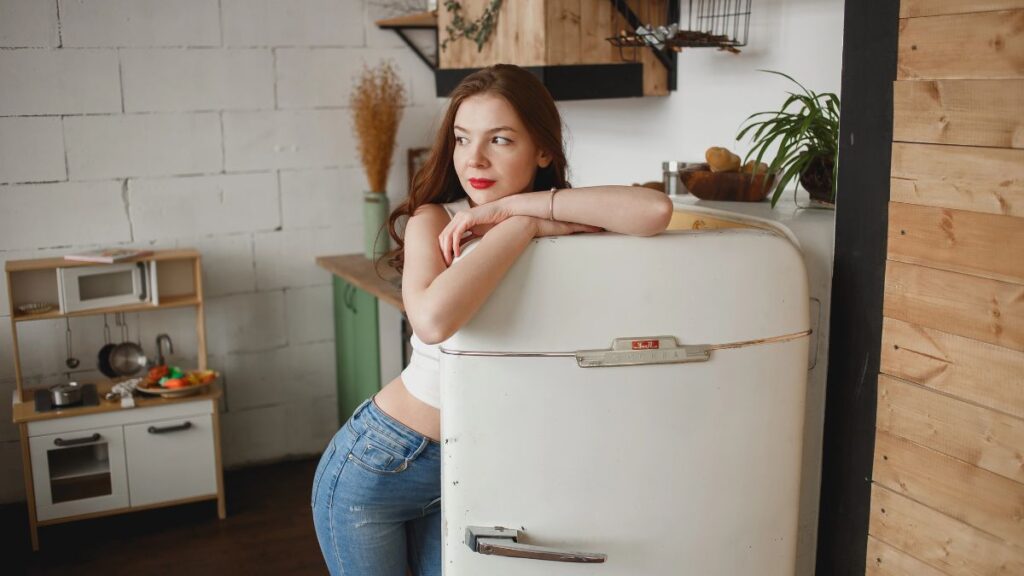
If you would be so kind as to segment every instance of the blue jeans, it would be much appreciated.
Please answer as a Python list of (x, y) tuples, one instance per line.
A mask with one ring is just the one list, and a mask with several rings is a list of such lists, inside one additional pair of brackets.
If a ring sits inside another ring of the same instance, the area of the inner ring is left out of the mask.
[(331, 575), (388, 576), (406, 576), (407, 565), (414, 576), (441, 576), (441, 537), (440, 444), (398, 422), (379, 409), (372, 398), (364, 401), (335, 435), (324, 451), (314, 476), (311, 501), (314, 523), (321, 550)]

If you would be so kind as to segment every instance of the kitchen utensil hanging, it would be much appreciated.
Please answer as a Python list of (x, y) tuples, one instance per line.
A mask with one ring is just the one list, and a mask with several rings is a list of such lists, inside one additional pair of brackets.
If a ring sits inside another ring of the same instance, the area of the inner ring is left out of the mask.
[[(606, 40), (619, 49), (620, 57), (624, 60), (634, 62), (638, 60), (638, 48), (649, 47), (660, 57), (669, 52), (679, 52), (684, 48), (715, 48), (733, 53), (740, 53), (739, 47), (747, 45), (752, 0), (689, 0), (687, 14), (678, 14), (679, 22), (672, 22), (674, 6), (670, 3), (667, 24), (655, 24), (651, 16), (660, 2), (653, 0), (609, 0), (633, 30), (622, 29)], [(633, 12), (631, 6), (639, 6), (640, 16)], [(618, 19), (613, 18), (613, 24), (619, 24)]]
[(70, 321), (68, 317), (65, 317), (66, 323), (66, 351), (67, 355), (65, 363), (68, 369), (74, 369), (78, 367), (81, 362), (73, 356), (72, 349), (72, 333), (70, 327)]
[(111, 340), (111, 333), (108, 321), (107, 314), (103, 314), (104, 324), (104, 346), (99, 350), (97, 361), (97, 367), (100, 372), (106, 376), (112, 378), (118, 375), (112, 368), (110, 364), (110, 354), (116, 346)]
[(113, 349), (110, 354), (110, 366), (117, 375), (124, 376), (131, 376), (137, 374), (147, 366), (148, 360), (141, 346), (129, 340), (128, 328), (124, 318), (124, 313), (118, 313), (122, 334), (122, 342)]

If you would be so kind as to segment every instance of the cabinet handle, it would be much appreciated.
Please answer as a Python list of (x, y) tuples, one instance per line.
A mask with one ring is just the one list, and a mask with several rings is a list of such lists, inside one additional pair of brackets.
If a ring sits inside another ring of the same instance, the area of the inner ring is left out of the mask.
[(63, 447), (96, 442), (102, 438), (99, 433), (93, 433), (92, 436), (65, 440), (61, 438), (56, 438), (53, 443), (58, 446)]
[(149, 270), (146, 262), (138, 262), (137, 266), (140, 272), (140, 278), (141, 288), (140, 301), (144, 301), (148, 300), (148, 291), (147, 278)]
[(343, 293), (343, 301), (344, 305), (350, 312), (354, 313), (358, 313), (358, 311), (354, 304), (354, 302), (356, 287), (350, 284), (347, 284)]
[(192, 425), (190, 421), (185, 421), (184, 423), (176, 425), (162, 427), (152, 426), (147, 427), (150, 434), (160, 434), (190, 429)]

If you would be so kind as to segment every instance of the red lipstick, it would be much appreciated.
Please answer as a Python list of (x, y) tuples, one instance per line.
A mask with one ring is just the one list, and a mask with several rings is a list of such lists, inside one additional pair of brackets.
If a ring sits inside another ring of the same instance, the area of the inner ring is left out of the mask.
[(494, 180), (473, 178), (469, 178), (469, 182), (472, 187), (476, 189), (485, 189), (493, 185), (495, 182)]

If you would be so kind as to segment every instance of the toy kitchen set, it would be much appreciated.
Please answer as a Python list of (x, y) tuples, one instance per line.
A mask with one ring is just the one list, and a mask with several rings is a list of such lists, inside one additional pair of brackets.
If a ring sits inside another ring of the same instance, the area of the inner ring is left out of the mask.
[[(20, 434), (32, 547), (39, 550), (38, 527), (137, 510), (215, 499), (219, 518), (226, 516), (220, 444), (219, 402), (222, 392), (217, 373), (207, 369), (200, 252), (189, 249), (152, 251), (114, 250), (43, 259), (7, 261), (6, 268), (16, 388), (13, 395), (12, 416)], [(142, 314), (172, 308), (194, 309), (197, 366), (190, 370), (168, 365), (163, 352), (173, 353), (173, 341), (162, 333), (148, 356), (140, 343), (129, 340), (126, 313)], [(67, 356), (63, 367), (42, 366), (44, 373), (63, 372), (62, 381), (37, 388), (27, 387), (23, 354), (34, 344), (18, 333), (30, 332), (32, 322), (58, 322), (66, 333)], [(103, 317), (104, 345), (87, 360), (74, 357), (72, 346), (73, 319)], [(76, 374), (94, 375), (94, 369), (108, 378), (75, 382)], [(111, 333), (121, 342), (112, 342)]]

